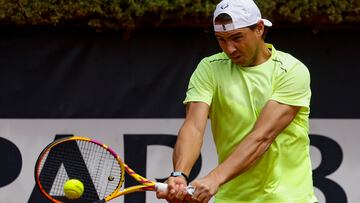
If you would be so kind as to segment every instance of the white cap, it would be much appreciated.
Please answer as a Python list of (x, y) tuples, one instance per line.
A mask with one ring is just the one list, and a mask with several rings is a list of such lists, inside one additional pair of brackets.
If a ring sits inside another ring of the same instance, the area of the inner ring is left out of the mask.
[[(259, 9), (253, 0), (222, 0), (216, 7), (213, 18), (214, 29), (216, 32), (220, 32), (232, 30), (245, 27), (256, 24), (260, 21), (263, 21), (265, 26), (270, 27), (273, 25), (269, 20), (261, 18), (261, 14)], [(228, 14), (232, 19), (232, 23), (223, 25), (215, 25), (215, 19), (218, 15), (223, 13)]]

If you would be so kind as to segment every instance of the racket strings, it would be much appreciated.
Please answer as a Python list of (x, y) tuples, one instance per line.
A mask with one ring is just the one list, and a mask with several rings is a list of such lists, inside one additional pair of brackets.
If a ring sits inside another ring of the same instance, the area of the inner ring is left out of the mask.
[[(108, 196), (114, 192), (113, 188), (116, 188), (120, 185), (118, 184), (122, 184), (121, 181), (121, 168), (119, 168), (119, 166), (118, 162), (114, 160), (111, 167), (112, 169), (112, 173), (108, 178), (108, 180), (105, 193), (107, 194), (104, 196)], [(118, 175), (116, 174), (120, 174), (120, 176)]]
[(85, 190), (83, 195), (81, 198), (82, 201), (92, 201), (102, 199), (115, 191), (119, 185), (122, 175), (122, 170), (116, 158), (105, 148), (97, 144), (88, 141), (80, 140), (75, 141), (67, 141), (54, 146), (46, 152), (39, 164), (39, 179), (45, 191), (53, 197), (61, 201), (64, 197), (63, 187), (66, 181), (72, 178), (78, 179), (83, 182)]
[[(77, 141), (81, 151), (84, 152), (84, 160), (86, 160), (87, 166), (92, 179), (97, 190), (98, 195), (100, 199), (102, 199), (111, 194), (118, 187), (121, 177), (122, 171), (120, 165), (116, 159), (106, 148), (102, 147), (97, 144), (91, 142), (83, 141)], [(112, 177), (111, 179), (108, 177)]]
[(113, 155), (106, 151), (108, 153), (101, 153), (100, 160), (100, 164), (97, 165), (96, 171), (95, 182), (100, 186), (98, 191), (100, 196), (104, 198), (104, 197), (108, 196), (118, 187), (120, 179), (121, 179), (121, 169), (116, 159), (114, 159)]
[(52, 191), (51, 189), (50, 194), (58, 194), (58, 196), (64, 196), (64, 194), (63, 187), (58, 187), (61, 185), (65, 184), (64, 180), (68, 180), (69, 179), (64, 168), (63, 164), (62, 163), (59, 170), (54, 181), (54, 185), (57, 187), (52, 187)]

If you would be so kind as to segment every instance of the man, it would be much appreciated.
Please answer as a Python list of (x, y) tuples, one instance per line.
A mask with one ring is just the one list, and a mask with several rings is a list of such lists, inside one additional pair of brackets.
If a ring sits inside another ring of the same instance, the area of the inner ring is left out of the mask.
[(184, 104), (186, 104), (186, 117), (180, 130), (174, 150), (173, 157), (174, 171), (168, 180), (169, 188), (169, 193), (157, 192), (158, 198), (164, 198), (171, 202), (181, 202), (186, 196), (187, 177), (200, 153), (205, 129), (208, 117), (211, 121), (212, 132), (218, 155), (219, 165), (204, 177), (195, 180), (190, 184), (196, 189), (189, 202), (208, 202), (215, 194), (215, 203), (312, 203), (317, 202), (313, 189), (311, 161), (309, 155), (308, 121), (311, 92), (310, 87), (310, 78), (308, 70), (299, 60), (288, 54), (277, 50), (271, 45), (264, 42), (265, 27), (271, 27), (271, 22), (262, 18), (259, 9), (252, 0), (223, 0), (218, 4), (214, 13), (214, 25), (215, 35), (223, 52), (205, 58), (199, 63), (190, 80)]

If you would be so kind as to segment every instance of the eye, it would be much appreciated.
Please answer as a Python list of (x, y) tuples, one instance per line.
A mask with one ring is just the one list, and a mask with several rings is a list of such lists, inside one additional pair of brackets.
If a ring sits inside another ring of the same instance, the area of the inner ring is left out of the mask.
[(225, 39), (223, 38), (218, 37), (217, 40), (220, 42), (225, 42)]
[(237, 41), (237, 42), (242, 40), (244, 38), (241, 36), (236, 36), (232, 38), (233, 41)]

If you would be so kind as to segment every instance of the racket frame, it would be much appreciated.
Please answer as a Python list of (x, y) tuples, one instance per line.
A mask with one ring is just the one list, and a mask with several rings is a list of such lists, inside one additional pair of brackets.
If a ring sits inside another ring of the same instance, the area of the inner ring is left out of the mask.
[[(104, 148), (112, 154), (118, 162), (121, 169), (121, 177), (118, 185), (111, 194), (107, 196), (103, 199), (96, 202), (107, 202), (117, 197), (131, 193), (139, 191), (155, 191), (159, 188), (164, 188), (166, 184), (161, 183), (157, 183), (149, 180), (138, 174), (134, 171), (126, 164), (122, 160), (119, 155), (116, 154), (114, 150), (113, 150), (108, 146), (96, 140), (84, 137), (76, 136), (70, 136), (68, 137), (60, 138), (47, 145), (42, 151), (37, 159), (34, 172), (36, 184), (40, 190), (42, 194), (50, 200), (55, 203), (60, 203), (62, 202), (54, 198), (43, 189), (41, 182), (39, 178), (40, 172), (40, 164), (43, 159), (45, 155), (49, 153), (51, 149), (60, 144), (65, 142), (78, 140), (83, 141), (90, 142), (98, 145)], [(126, 188), (125, 187), (122, 191), (121, 188), (124, 182), (125, 173), (125, 172), (141, 184), (142, 185), (137, 185)]]

